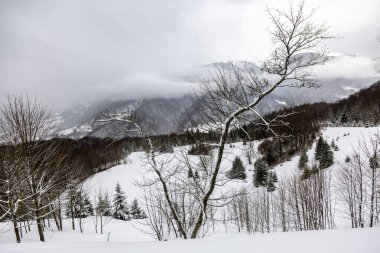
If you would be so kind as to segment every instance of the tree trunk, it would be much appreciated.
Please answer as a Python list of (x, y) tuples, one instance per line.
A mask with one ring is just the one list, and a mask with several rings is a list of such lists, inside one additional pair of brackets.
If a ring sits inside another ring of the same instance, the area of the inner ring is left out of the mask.
[(75, 226), (74, 213), (74, 205), (72, 197), (71, 196), (70, 203), (71, 218), (72, 222), (72, 229), (75, 230)]
[(52, 212), (53, 218), (57, 227), (57, 229), (61, 231), (62, 230), (60, 226), (59, 221), (58, 219), (55, 211), (53, 211), (54, 209), (53, 210), (53, 206), (51, 203), (50, 207)]
[(21, 241), (19, 230), (17, 223), (17, 222), (15, 219), (13, 222), (14, 230), (16, 238), (16, 242), (18, 243), (22, 242)]

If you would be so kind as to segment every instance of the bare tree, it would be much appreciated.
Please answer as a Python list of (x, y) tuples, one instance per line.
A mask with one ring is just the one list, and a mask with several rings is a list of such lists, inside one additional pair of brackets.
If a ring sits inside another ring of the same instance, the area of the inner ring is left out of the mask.
[[(151, 170), (157, 177), (146, 185), (159, 183), (167, 205), (163, 210), (169, 209), (171, 218), (174, 222), (174, 226), (182, 238), (195, 238), (199, 236), (212, 212), (212, 207), (221, 205), (218, 201), (226, 202), (227, 196), (215, 196), (215, 188), (223, 184), (223, 177), (220, 172), (225, 148), (231, 127), (243, 129), (241, 122), (254, 122), (266, 127), (267, 131), (276, 134), (271, 127), (276, 124), (283, 124), (282, 114), (269, 122), (258, 112), (257, 107), (261, 101), (279, 87), (289, 86), (294, 87), (315, 87), (317, 84), (310, 70), (312, 66), (323, 63), (327, 60), (325, 47), (320, 43), (332, 37), (328, 32), (328, 28), (324, 25), (315, 25), (311, 21), (315, 11), (306, 12), (304, 1), (298, 5), (291, 4), (287, 12), (275, 9), (269, 9), (268, 13), (273, 25), (269, 31), (272, 36), (275, 49), (262, 68), (262, 74), (258, 74), (255, 70), (248, 66), (240, 67), (231, 62), (224, 67), (217, 67), (211, 75), (211, 78), (202, 80), (200, 90), (196, 97), (196, 101), (200, 111), (200, 117), (207, 129), (211, 129), (220, 133), (219, 142), (211, 160), (207, 163), (201, 157), (200, 164), (194, 166), (188, 156), (182, 156), (182, 163), (172, 167), (169, 161), (159, 161), (155, 148), (148, 134), (135, 119), (125, 112), (113, 112), (105, 114), (98, 122), (107, 122), (114, 121), (126, 123), (134, 128), (128, 128), (128, 132), (137, 132), (143, 135), (149, 144), (148, 161)], [(198, 208), (196, 213), (186, 217), (186, 212), (180, 211), (189, 203), (195, 203)], [(192, 172), (203, 173), (200, 177), (191, 176)], [(266, 226), (269, 226), (269, 216), (266, 215)], [(185, 180), (184, 175), (191, 175)]]
[(8, 216), (12, 222), (13, 227), (15, 234), (17, 243), (21, 242), (20, 234), (21, 232), (21, 227), (16, 223), (21, 220), (28, 215), (28, 212), (24, 212), (21, 210), (25, 210), (25, 202), (33, 196), (30, 194), (25, 194), (25, 190), (23, 190), (26, 185), (26, 178), (22, 177), (22, 172), (20, 169), (19, 159), (18, 159), (10, 154), (14, 152), (8, 150), (13, 148), (8, 148), (0, 159), (0, 195), (4, 197), (0, 201), (0, 210), (2, 210), (3, 215), (0, 215), (0, 220)]
[[(201, 227), (211, 196), (214, 192), (220, 168), (229, 131), (231, 127), (240, 126), (239, 121), (253, 121), (248, 117), (253, 114), (270, 132), (274, 133), (270, 126), (277, 121), (267, 122), (256, 109), (260, 102), (277, 88), (286, 86), (297, 87), (315, 87), (317, 84), (310, 70), (311, 66), (324, 63), (327, 59), (326, 50), (320, 43), (327, 39), (332, 37), (328, 32), (328, 28), (324, 25), (315, 25), (310, 21), (315, 11), (306, 12), (304, 1), (297, 6), (291, 4), (288, 12), (270, 8), (268, 11), (273, 27), (270, 31), (275, 48), (271, 56), (265, 63), (262, 69), (264, 73), (259, 76), (255, 70), (246, 66), (242, 68), (237, 66), (233, 63), (229, 63), (227, 67), (217, 67), (212, 74), (211, 79), (203, 80), (197, 99), (204, 123), (212, 127), (218, 126), (220, 133), (216, 162), (211, 172), (212, 176), (202, 199), (202, 209), (199, 213), (196, 224), (190, 238), (196, 238)], [(313, 52), (307, 54), (308, 50)]]
[(97, 205), (95, 209), (96, 211), (96, 220), (98, 216), (100, 219), (100, 231), (102, 235), (104, 231), (104, 227), (111, 221), (111, 205), (110, 198), (108, 194), (108, 192), (102, 193), (101, 189), (97, 194)]
[(36, 221), (39, 234), (40, 240), (44, 242), (43, 225), (43, 221), (46, 216), (50, 215), (49, 207), (52, 200), (49, 196), (54, 188), (60, 185), (60, 179), (65, 172), (62, 166), (65, 156), (60, 146), (53, 143), (49, 143), (44, 141), (51, 133), (45, 106), (36, 100), (32, 100), (26, 95), (20, 96), (8, 96), (6, 101), (1, 107), (0, 131), (2, 132), (2, 142), (13, 150), (12, 160), (11, 162), (13, 167), (17, 167), (15, 171), (17, 171), (19, 179), (25, 182), (22, 186), (24, 190), (22, 196), (18, 197), (18, 201), (25, 199), (24, 203), (31, 212), (30, 213)]
[(380, 170), (379, 147), (380, 139), (378, 133), (368, 141), (361, 141), (357, 149), (355, 149), (349, 160), (347, 162), (339, 164), (336, 176), (337, 178), (337, 190), (339, 201), (345, 205), (343, 212), (351, 221), (353, 228), (364, 227), (368, 221), (368, 226), (372, 227), (378, 219), (380, 211), (379, 199), (380, 195), (378, 190), (380, 186)]

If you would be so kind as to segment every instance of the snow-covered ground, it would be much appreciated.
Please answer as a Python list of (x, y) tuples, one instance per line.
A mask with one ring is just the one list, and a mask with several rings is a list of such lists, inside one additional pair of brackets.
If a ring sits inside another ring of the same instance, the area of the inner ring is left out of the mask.
[[(143, 152), (136, 152), (129, 155), (126, 164), (116, 166), (108, 170), (96, 174), (91, 179), (87, 181), (86, 186), (90, 192), (94, 193), (100, 191), (106, 191), (110, 194), (113, 194), (115, 186), (119, 182), (121, 186), (126, 193), (130, 201), (134, 198), (140, 198), (143, 194), (143, 189), (135, 184), (141, 181), (144, 176), (146, 171), (144, 158), (145, 156)], [(380, 127), (373, 127), (369, 128), (361, 127), (329, 127), (322, 131), (323, 136), (330, 144), (333, 139), (335, 143), (339, 148), (339, 151), (334, 151), (335, 163), (329, 170), (334, 170), (338, 162), (343, 162), (347, 155), (351, 154), (353, 150), (358, 148), (359, 142), (370, 139), (375, 134), (380, 132)], [(253, 165), (249, 165), (245, 153), (249, 145), (245, 145), (241, 142), (226, 145), (224, 157), (221, 170), (225, 172), (230, 169), (235, 156), (240, 156), (245, 164), (248, 179), (244, 182), (239, 180), (229, 184), (236, 188), (240, 185), (246, 185), (252, 182), (253, 170)], [(274, 168), (279, 179), (284, 178), (291, 175), (298, 170), (298, 166), (299, 156), (297, 155), (290, 160), (279, 165)], [(310, 166), (314, 155), (315, 143), (308, 153)], [(259, 144), (259, 141), (254, 141), (253, 145), (256, 151)]]
[[(70, 229), (70, 221), (66, 220), (63, 232), (46, 229), (46, 244), (39, 243), (34, 226), (32, 233), (25, 234), (21, 244), (16, 246), (10, 224), (0, 223), (0, 252), (65, 252), (69, 251), (78, 252), (103, 252), (107, 250), (117, 252), (121, 251), (132, 252), (201, 252), (218, 251), (219, 253), (235, 251), (240, 252), (245, 251), (268, 252), (342, 252), (346, 253), (353, 252), (380, 252), (380, 241), (378, 237), (380, 233), (380, 227), (369, 229), (346, 229), (343, 221), (336, 225), (339, 229), (327, 231), (295, 232), (268, 234), (260, 234), (246, 235), (242, 233), (236, 233), (233, 228), (229, 229), (227, 235), (224, 229), (218, 229), (208, 237), (204, 239), (188, 241), (178, 240), (166, 242), (152, 242), (154, 238), (143, 232), (146, 228), (138, 221), (123, 221), (111, 219), (109, 223), (104, 227), (105, 233), (101, 235), (95, 233), (93, 217), (86, 219), (83, 234)], [(91, 194), (91, 198), (95, 198), (95, 192), (101, 191), (113, 194), (116, 183), (120, 183), (121, 187), (126, 193), (129, 202), (136, 198), (141, 198), (144, 190), (135, 184), (143, 179), (145, 170), (144, 155), (141, 151), (129, 155), (126, 164), (120, 165), (95, 175), (88, 180), (85, 185)], [(333, 139), (340, 150), (334, 152), (335, 163), (329, 170), (333, 171), (336, 167), (338, 162), (342, 162), (358, 146), (360, 141), (367, 140), (376, 133), (380, 133), (380, 127), (368, 128), (352, 128), (341, 127), (337, 128), (328, 128), (322, 131), (323, 136), (330, 144)], [(233, 160), (237, 154), (242, 158), (247, 170), (247, 181), (235, 181), (227, 186), (233, 187), (246, 186), (252, 182), (253, 165), (249, 165), (245, 153), (248, 146), (241, 143), (235, 143), (226, 147), (226, 152), (222, 167), (224, 172), (230, 169)], [(291, 160), (275, 167), (279, 180), (293, 174), (297, 169), (299, 156), (295, 156)], [(308, 151), (309, 161), (313, 159), (314, 147)], [(254, 142), (256, 150), (259, 142)]]
[[(328, 127), (322, 131), (322, 135), (330, 145), (333, 139), (335, 143), (338, 146), (339, 150), (334, 152), (334, 156), (335, 164), (328, 170), (334, 170), (339, 162), (344, 162), (347, 155), (351, 155), (354, 149), (359, 149), (359, 144), (365, 141), (369, 141), (375, 134), (380, 134), (380, 127), (372, 127), (368, 128), (362, 127)], [(294, 156), (291, 160), (284, 163), (280, 165), (275, 168), (277, 174), (279, 178), (283, 178), (287, 176), (292, 175), (297, 168), (299, 159), (299, 156)], [(309, 165), (311, 165), (311, 162), (314, 157), (315, 142), (313, 146), (307, 153), (309, 157)]]
[(281, 252), (302, 253), (359, 253), (375, 253), (379, 252), (380, 246), (379, 233), (380, 235), (380, 227), (370, 229), (366, 228), (362, 229), (344, 229), (317, 231), (295, 232), (264, 234), (236, 234), (217, 237), (211, 237), (194, 240), (175, 240), (164, 242), (129, 242), (113, 240), (111, 239), (108, 243), (104, 240), (85, 240), (81, 241), (61, 236), (60, 240), (44, 243), (39, 242), (18, 244), (14, 243), (0, 244), (0, 252), (4, 253), (8, 252), (47, 253), (73, 253), (77, 252), (86, 253), (122, 252), (139, 253), (148, 253), (152, 252), (159, 253), (189, 253), (216, 252), (220, 253), (243, 252), (254, 252), (277, 253)]

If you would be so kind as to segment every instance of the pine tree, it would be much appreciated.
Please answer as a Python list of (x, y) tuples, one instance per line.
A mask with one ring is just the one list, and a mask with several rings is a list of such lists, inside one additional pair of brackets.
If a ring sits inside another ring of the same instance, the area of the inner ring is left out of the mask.
[(263, 186), (265, 187), (267, 185), (268, 175), (268, 166), (266, 162), (261, 158), (258, 158), (254, 165), (254, 179), (253, 179), (255, 188), (256, 187)]
[(191, 167), (188, 171), (188, 178), (190, 178), (194, 177)]
[(99, 194), (98, 196), (98, 200), (96, 208), (97, 213), (101, 215), (102, 216), (111, 216), (111, 212), (112, 210), (110, 201), (107, 192), (105, 195)]
[(324, 144), (324, 140), (322, 136), (320, 137), (319, 138), (316, 145), (315, 152), (315, 160), (319, 161), (320, 157), (321, 159), (321, 154)]
[(85, 212), (83, 213), (87, 216), (85, 217), (89, 216), (93, 216), (94, 214), (94, 209), (90, 200), (87, 194), (84, 197), (84, 208)]
[(71, 197), (72, 199), (71, 200), (67, 202), (66, 211), (66, 215), (71, 217), (73, 211), (73, 217), (76, 218), (85, 218), (89, 216), (93, 215), (93, 207), (90, 200), (88, 196), (81, 191), (77, 191), (74, 193), (76, 197)]
[(299, 159), (298, 168), (301, 170), (307, 169), (308, 167), (308, 156), (305, 149), (304, 149), (301, 154), (300, 158)]
[(147, 217), (145, 213), (140, 207), (137, 199), (134, 199), (130, 208), (130, 213), (133, 219), (143, 219)]
[(336, 145), (334, 140), (333, 139), (330, 145), (333, 149), (335, 149), (335, 145)]
[(117, 183), (115, 188), (115, 192), (113, 200), (113, 214), (112, 216), (117, 219), (124, 220), (129, 220), (131, 219), (126, 201), (126, 197), (125, 193), (121, 188), (120, 184), (118, 183)]
[(194, 179), (199, 179), (199, 175), (198, 171), (195, 171), (194, 175)]
[(272, 174), (272, 179), (274, 183), (277, 183), (278, 182), (278, 178), (276, 173), (274, 170)]
[(324, 141), (322, 147), (319, 161), (320, 165), (320, 168), (323, 169), (330, 167), (334, 162), (334, 155), (329, 144), (328, 143)]
[(239, 158), (241, 157), (236, 156), (234, 161), (233, 162), (232, 167), (228, 174), (226, 175), (231, 179), (239, 179), (243, 180), (246, 179), (246, 175), (245, 168), (241, 159)]
[(301, 180), (303, 180), (309, 178), (312, 173), (309, 168), (305, 168), (303, 171), (301, 178)]
[(272, 192), (275, 191), (276, 188), (274, 182), (274, 176), (273, 172), (269, 172), (268, 177), (267, 186), (267, 190), (268, 192)]

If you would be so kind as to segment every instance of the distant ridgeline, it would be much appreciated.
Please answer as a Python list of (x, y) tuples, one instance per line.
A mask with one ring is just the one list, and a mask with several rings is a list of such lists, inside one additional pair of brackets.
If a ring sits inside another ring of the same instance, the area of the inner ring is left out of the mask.
[[(306, 104), (288, 108), (268, 114), (264, 117), (268, 123), (279, 115), (289, 115), (280, 119), (288, 124), (275, 124), (271, 127), (273, 131), (268, 131), (267, 127), (261, 124), (251, 124), (243, 125), (241, 129), (231, 130), (229, 134), (229, 143), (244, 141), (268, 139), (261, 143), (258, 149), (268, 164), (272, 166), (283, 162), (298, 153), (302, 148), (312, 145), (319, 131), (321, 126), (371, 126), (380, 125), (380, 81), (371, 86), (336, 103), (323, 103)], [(67, 150), (68, 158), (79, 160), (82, 168), (86, 174), (90, 175), (124, 162), (126, 155), (132, 152), (148, 150), (148, 144), (143, 137), (127, 137), (117, 140), (108, 138), (85, 137), (77, 140), (66, 138), (57, 138), (45, 141), (47, 143), (58, 143)], [(192, 151), (201, 143), (217, 143), (219, 134), (215, 132), (186, 131), (185, 133), (174, 133), (167, 135), (158, 135), (150, 137), (158, 152), (172, 152), (174, 146), (192, 145)], [(5, 148), (0, 146), (0, 156)], [(281, 138), (274, 136), (273, 132), (277, 133)], [(212, 146), (202, 148), (208, 151)], [(247, 132), (252, 139), (247, 138)]]

